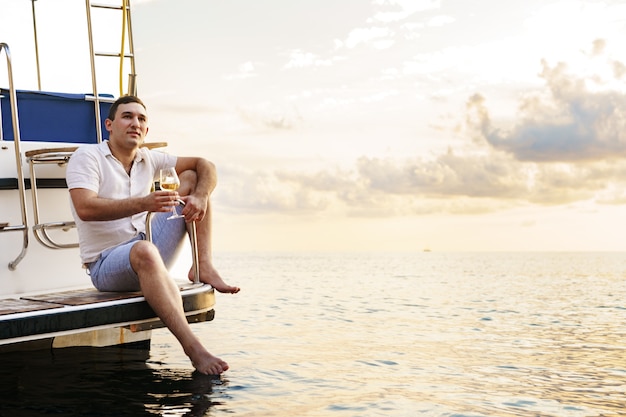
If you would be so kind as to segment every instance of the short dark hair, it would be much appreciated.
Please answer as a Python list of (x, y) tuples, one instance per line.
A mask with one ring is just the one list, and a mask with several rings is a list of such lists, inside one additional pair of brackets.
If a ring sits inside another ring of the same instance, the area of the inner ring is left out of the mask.
[(119, 105), (131, 103), (137, 103), (141, 105), (146, 109), (146, 107), (142, 100), (135, 96), (131, 95), (126, 95), (118, 98), (111, 106), (109, 110), (108, 117), (109, 120), (113, 121)]

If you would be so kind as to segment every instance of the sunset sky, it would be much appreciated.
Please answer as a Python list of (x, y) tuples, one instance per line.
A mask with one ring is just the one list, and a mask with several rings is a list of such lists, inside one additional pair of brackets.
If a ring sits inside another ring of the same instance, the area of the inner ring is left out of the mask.
[[(168, 140), (170, 153), (205, 156), (217, 164), (220, 182), (214, 194), (214, 249), (223, 251), (290, 250), (306, 251), (421, 250), (626, 250), (626, 1), (482, 0), (134, 0), (132, 4), (139, 92), (149, 108), (151, 141)], [(42, 51), (41, 62), (43, 91), (90, 92), (83, 0), (40, 0), (36, 2), (40, 49), (55, 49), (56, 57)], [(1, 0), (0, 40), (10, 44), (19, 89), (36, 89), (29, 0)], [(120, 49), (121, 14), (102, 11), (97, 15), (100, 49)], [(100, 92), (117, 93), (117, 62), (102, 64)], [(0, 62), (0, 85), (6, 86), (5, 61)]]

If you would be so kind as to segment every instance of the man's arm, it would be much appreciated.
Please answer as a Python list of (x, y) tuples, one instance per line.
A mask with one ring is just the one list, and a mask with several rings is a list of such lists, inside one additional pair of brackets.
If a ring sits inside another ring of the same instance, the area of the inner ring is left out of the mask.
[(197, 157), (178, 157), (175, 168), (178, 174), (182, 173), (183, 171), (190, 170), (195, 172), (197, 177), (197, 181), (195, 189), (190, 194), (200, 197), (208, 197), (215, 187), (217, 182), (216, 166), (211, 162), (203, 158)]
[(217, 175), (215, 165), (211, 162), (203, 158), (197, 157), (178, 157), (175, 168), (179, 176), (186, 171), (191, 171), (195, 173), (195, 187), (189, 191), (188, 195), (183, 194), (181, 198), (186, 204), (182, 212), (188, 221), (195, 220), (201, 221), (206, 214), (209, 202), (209, 196), (216, 186), (217, 180)]
[(138, 213), (146, 211), (157, 212), (168, 212), (175, 203), (171, 197), (172, 193), (167, 191), (157, 191), (140, 198), (112, 199), (100, 198), (95, 191), (82, 188), (76, 188), (70, 190), (71, 199), (77, 214), (82, 221), (102, 221), (113, 220), (131, 216)]

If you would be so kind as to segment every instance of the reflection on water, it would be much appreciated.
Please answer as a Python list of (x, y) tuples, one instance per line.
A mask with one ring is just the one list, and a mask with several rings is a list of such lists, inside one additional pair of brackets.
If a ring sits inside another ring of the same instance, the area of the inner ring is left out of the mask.
[(353, 417), (357, 416), (406, 417), (420, 416), (463, 417), (605, 417), (626, 416), (626, 283), (626, 256), (619, 254), (447, 254), (431, 252), (414, 254), (310, 255), (232, 255), (219, 257), (219, 269), (244, 288), (237, 296), (218, 295), (215, 320), (192, 327), (214, 352), (232, 366), (220, 381), (195, 374), (174, 338), (164, 328), (154, 332), (151, 351), (98, 350), (57, 352), (53, 355), (17, 355), (0, 363), (0, 416), (192, 416)]
[(242, 416), (402, 416), (509, 417), (532, 416), (577, 417), (626, 415), (626, 286), (624, 282), (626, 256), (621, 254), (530, 254), (458, 254), (430, 253), (426, 254), (390, 254), (285, 256), (271, 259), (259, 257), (232, 260), (244, 276), (255, 277), (245, 284), (241, 300), (231, 297), (219, 298), (218, 325), (214, 333), (233, 368), (227, 375), (232, 384), (249, 383), (228, 402)]
[(204, 416), (213, 405), (212, 394), (215, 386), (224, 385), (222, 381), (184, 369), (180, 370), (154, 369), (148, 360), (148, 351), (135, 349), (99, 348), (94, 349), (73, 348), (54, 351), (14, 353), (4, 354), (0, 364), (1, 373), (0, 386), (0, 416), (39, 416), (43, 415), (66, 416), (130, 416), (153, 415), (184, 416)]

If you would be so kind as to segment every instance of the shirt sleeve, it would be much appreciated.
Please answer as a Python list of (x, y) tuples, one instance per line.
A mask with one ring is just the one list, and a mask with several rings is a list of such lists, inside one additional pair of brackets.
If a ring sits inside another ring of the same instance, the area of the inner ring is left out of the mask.
[(150, 150), (146, 153), (148, 153), (150, 157), (150, 163), (152, 164), (154, 172), (154, 180), (157, 181), (159, 180), (160, 170), (166, 168), (175, 167), (177, 160), (177, 156), (166, 153), (161, 151)]
[(88, 189), (98, 193), (100, 181), (100, 171), (98, 167), (98, 162), (96, 157), (84, 147), (80, 147), (71, 156), (67, 166), (66, 175), (66, 181), (69, 190), (79, 188)]

